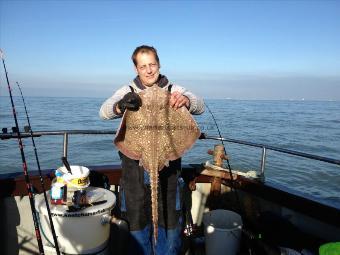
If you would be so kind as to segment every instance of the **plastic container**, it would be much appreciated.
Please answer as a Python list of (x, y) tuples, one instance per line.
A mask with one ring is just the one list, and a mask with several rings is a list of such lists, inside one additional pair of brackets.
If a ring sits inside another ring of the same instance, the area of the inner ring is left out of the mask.
[(74, 165), (70, 166), (71, 170), (70, 174), (64, 166), (59, 168), (58, 169), (59, 172), (63, 173), (63, 180), (67, 183), (68, 189), (74, 189), (74, 190), (87, 188), (90, 184), (89, 176), (90, 170), (83, 166), (78, 166)]
[[(98, 192), (97, 201), (102, 201), (104, 202), (75, 212), (68, 212), (68, 207), (64, 205), (50, 205), (50, 208), (55, 229), (60, 249), (63, 253), (70, 254), (95, 254), (105, 249), (110, 236), (110, 224), (102, 224), (102, 218), (111, 215), (111, 211), (114, 206), (116, 199), (115, 195), (111, 191), (100, 188), (89, 187), (86, 189), (94, 195)], [(43, 195), (38, 195), (35, 200), (36, 208), (38, 212), (42, 228), (41, 229), (44, 246), (50, 246), (54, 245), (45, 202)]]
[(205, 247), (206, 255), (236, 255), (239, 250), (241, 236), (242, 226), (242, 219), (240, 215), (232, 211), (217, 209), (203, 214), (203, 219), (205, 239)]
[(319, 254), (322, 255), (339, 255), (340, 253), (340, 242), (335, 242), (331, 243), (323, 244), (319, 249)]
[(58, 182), (52, 182), (51, 188), (50, 192), (51, 204), (63, 204), (66, 199), (66, 191), (65, 187), (67, 187), (63, 184)]

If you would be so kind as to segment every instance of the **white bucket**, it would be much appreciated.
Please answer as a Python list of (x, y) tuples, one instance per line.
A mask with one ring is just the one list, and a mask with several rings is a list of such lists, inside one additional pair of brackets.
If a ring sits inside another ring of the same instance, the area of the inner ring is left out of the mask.
[(63, 179), (67, 184), (68, 188), (78, 189), (82, 189), (86, 188), (90, 185), (89, 176), (90, 170), (87, 168), (83, 166), (72, 165), (71, 167), (70, 165), (71, 171), (71, 173), (69, 173), (65, 166), (58, 168), (59, 172), (63, 173)]
[[(100, 188), (88, 187), (86, 192), (100, 193), (99, 201), (106, 200), (106, 202), (86, 208), (76, 212), (67, 212), (68, 207), (64, 205), (50, 205), (50, 208), (55, 229), (60, 249), (63, 253), (72, 254), (95, 254), (100, 252), (106, 248), (109, 239), (110, 229), (110, 224), (102, 224), (102, 218), (111, 215), (111, 211), (114, 206), (116, 200), (115, 196), (111, 191)], [(36, 208), (39, 213), (40, 220), (42, 228), (41, 229), (43, 242), (45, 246), (51, 246), (51, 242), (54, 245), (50, 224), (47, 213), (46, 204), (42, 195), (38, 195), (35, 199)]]
[(204, 214), (203, 217), (205, 240), (205, 250), (207, 255), (236, 255), (239, 250), (241, 236), (242, 224), (242, 219), (240, 215), (232, 211), (219, 209), (217, 210), (213, 210)]

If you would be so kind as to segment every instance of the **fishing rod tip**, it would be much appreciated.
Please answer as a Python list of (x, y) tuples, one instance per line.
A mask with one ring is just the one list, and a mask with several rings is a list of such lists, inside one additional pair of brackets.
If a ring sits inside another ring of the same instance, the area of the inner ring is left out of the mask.
[(4, 59), (4, 54), (1, 48), (0, 51), (0, 58), (3, 59)]

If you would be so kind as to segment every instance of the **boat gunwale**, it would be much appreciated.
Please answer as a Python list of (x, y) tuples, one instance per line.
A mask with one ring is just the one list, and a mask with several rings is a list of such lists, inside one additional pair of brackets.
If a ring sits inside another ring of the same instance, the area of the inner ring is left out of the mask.
[[(297, 194), (294, 194), (287, 189), (283, 190), (274, 184), (269, 182), (262, 182), (257, 180), (253, 180), (239, 175), (233, 181), (232, 186), (237, 189), (287, 208), (336, 227), (340, 227), (339, 217), (340, 213), (340, 209), (309, 199)], [(4, 174), (0, 175), (0, 198), (3, 198), (15, 196), (27, 196), (27, 191), (22, 173), (13, 173), (11, 174)], [(105, 175), (108, 177), (110, 185), (114, 185), (119, 186), (119, 182), (121, 175), (121, 165), (102, 165), (100, 166), (86, 166), (91, 170)], [(202, 165), (198, 164), (192, 164), (188, 165), (183, 165), (183, 174), (189, 177), (197, 183), (212, 183), (214, 178), (215, 177), (199, 174), (202, 169)], [(41, 193), (42, 191), (38, 171), (30, 171), (30, 177), (31, 181), (36, 193)], [(54, 177), (54, 169), (42, 170), (46, 190), (48, 190)], [(231, 180), (225, 177), (222, 181), (223, 185), (231, 186)]]

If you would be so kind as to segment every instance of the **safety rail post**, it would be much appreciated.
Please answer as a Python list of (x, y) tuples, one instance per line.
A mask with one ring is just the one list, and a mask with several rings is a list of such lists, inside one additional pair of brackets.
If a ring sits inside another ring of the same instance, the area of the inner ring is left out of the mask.
[(66, 131), (63, 136), (63, 157), (67, 158), (68, 150), (68, 134)]
[(260, 172), (260, 177), (261, 181), (264, 181), (265, 177), (264, 173), (265, 169), (266, 157), (267, 153), (266, 152), (266, 147), (263, 146), (262, 149), (261, 167)]

